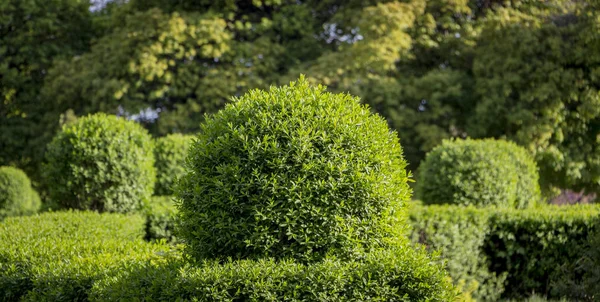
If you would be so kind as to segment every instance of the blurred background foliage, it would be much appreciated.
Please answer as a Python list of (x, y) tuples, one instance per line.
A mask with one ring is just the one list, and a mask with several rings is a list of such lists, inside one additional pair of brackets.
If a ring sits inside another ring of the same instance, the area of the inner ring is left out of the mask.
[(37, 181), (46, 144), (62, 125), (89, 113), (104, 112), (126, 116), (139, 122), (157, 137), (172, 133), (195, 133), (205, 114), (217, 112), (234, 96), (238, 96), (250, 89), (284, 84), (304, 73), (309, 80), (327, 85), (331, 91), (354, 93), (385, 118), (398, 134), (411, 170), (415, 171), (425, 154), (447, 138), (505, 138), (523, 146), (534, 156), (540, 168), (542, 188), (548, 197), (564, 188), (587, 194), (600, 193), (600, 1), (456, 0), (244, 0), (103, 0), (0, 0), (0, 164), (20, 167)]

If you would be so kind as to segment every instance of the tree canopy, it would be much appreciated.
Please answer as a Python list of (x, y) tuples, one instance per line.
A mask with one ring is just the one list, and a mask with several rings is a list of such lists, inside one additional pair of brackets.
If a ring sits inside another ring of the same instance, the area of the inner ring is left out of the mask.
[(415, 170), (428, 152), (447, 138), (505, 138), (523, 146), (534, 156), (541, 170), (541, 181), (546, 193), (556, 188), (600, 192), (600, 98), (599, 94), (600, 20), (598, 1), (450, 0), (350, 0), (293, 0), (216, 1), (116, 0), (90, 10), (90, 2), (82, 0), (9, 0), (0, 4), (0, 88), (2, 99), (0, 110), (0, 165), (15, 165), (35, 174), (47, 142), (63, 123), (88, 113), (105, 112), (127, 116), (140, 122), (155, 136), (198, 131), (205, 114), (217, 112), (234, 96), (239, 96), (250, 89), (284, 84), (304, 73), (309, 81), (327, 85), (332, 92), (349, 92), (358, 96), (376, 112), (385, 117), (398, 134), (411, 169)]

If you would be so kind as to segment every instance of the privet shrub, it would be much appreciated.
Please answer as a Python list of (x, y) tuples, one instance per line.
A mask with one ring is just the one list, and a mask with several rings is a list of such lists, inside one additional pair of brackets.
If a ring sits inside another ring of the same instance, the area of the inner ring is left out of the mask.
[(145, 240), (156, 240), (165, 239), (170, 242), (174, 242), (176, 239), (174, 233), (177, 210), (175, 206), (174, 198), (171, 196), (153, 196), (150, 201), (145, 206), (144, 212), (146, 217), (146, 229)]
[(143, 240), (144, 230), (144, 218), (136, 215), (128, 216), (117, 214), (69, 211), (65, 212), (46, 213), (34, 216), (22, 217), (10, 217), (0, 223), (0, 301), (86, 301), (89, 291), (97, 280), (116, 274), (125, 267), (142, 264), (153, 259), (160, 259), (157, 253), (167, 253), (170, 248), (161, 244), (151, 244)]
[[(410, 213), (410, 220), (413, 226), (412, 238), (415, 243), (421, 243), (427, 246), (429, 250), (439, 250), (443, 259), (447, 260), (448, 272), (455, 282), (462, 280), (474, 280), (480, 283), (474, 294), (478, 301), (499, 301), (498, 297), (522, 299), (535, 293), (552, 298), (570, 297), (576, 300), (589, 296), (589, 292), (579, 292), (575, 290), (586, 290), (598, 278), (593, 271), (574, 271), (590, 256), (589, 237), (599, 229), (600, 206), (574, 206), (562, 207), (548, 206), (523, 210), (495, 208), (480, 209), (469, 207), (447, 205), (442, 206), (412, 207)], [(573, 274), (565, 274), (566, 270)]]
[(465, 288), (474, 287), (473, 297), (478, 301), (498, 301), (504, 290), (503, 283), (506, 274), (497, 275), (489, 270), (487, 257), (483, 249), (484, 244), (490, 233), (489, 216), (486, 212), (471, 207), (443, 206), (412, 206), (410, 210), (410, 221), (413, 227), (411, 234), (411, 238), (413, 242), (425, 245), (430, 252), (439, 251), (446, 262), (446, 268), (455, 283), (463, 283)]
[(454, 301), (456, 293), (444, 277), (445, 273), (440, 267), (432, 266), (428, 257), (406, 246), (397, 250), (379, 251), (367, 254), (362, 261), (327, 258), (318, 263), (304, 264), (289, 260), (276, 261), (272, 259), (228, 261), (222, 264), (210, 260), (197, 267), (176, 263), (157, 265), (149, 263), (143, 266), (127, 268), (116, 277), (106, 278), (95, 285), (90, 296), (90, 301), (298, 301)]
[(32, 214), (37, 212), (41, 205), (40, 198), (36, 191), (32, 188), (30, 180), (22, 170), (11, 167), (0, 167), (0, 221), (6, 217)]
[(83, 209), (112, 212), (130, 212), (140, 208), (143, 201), (148, 199), (153, 191), (155, 176), (152, 141), (146, 130), (134, 122), (101, 113), (84, 117), (71, 124), (65, 125), (48, 146), (46, 156), (45, 177), (50, 196), (54, 202), (64, 208)]
[(417, 183), (415, 188), (417, 197), (427, 204), (449, 204), (504, 207), (511, 208), (526, 208), (535, 204), (541, 197), (538, 181), (539, 177), (535, 163), (523, 148), (511, 142), (490, 139), (480, 140), (468, 140), (460, 140), (444, 141), (441, 145), (433, 149), (419, 167)]
[(155, 145), (154, 150), (156, 174), (157, 175), (154, 195), (173, 195), (173, 186), (177, 178), (184, 174), (184, 163), (189, 147), (194, 137), (190, 135), (175, 134), (171, 134), (164, 137), (157, 138), (155, 141)]
[(253, 90), (231, 103), (204, 123), (186, 161), (188, 173), (182, 177), (176, 194), (181, 201), (179, 205), (181, 226), (179, 235), (186, 241), (189, 255), (196, 260), (208, 258), (258, 258), (262, 257), (293, 258), (304, 262), (322, 259), (327, 254), (349, 257), (366, 250), (383, 245), (391, 231), (390, 224), (396, 208), (401, 208), (410, 195), (406, 166), (396, 134), (390, 131), (385, 120), (371, 113), (367, 107), (360, 105), (358, 99), (346, 94), (330, 94), (322, 87), (312, 87), (302, 78), (288, 86), (272, 87), (269, 91)]

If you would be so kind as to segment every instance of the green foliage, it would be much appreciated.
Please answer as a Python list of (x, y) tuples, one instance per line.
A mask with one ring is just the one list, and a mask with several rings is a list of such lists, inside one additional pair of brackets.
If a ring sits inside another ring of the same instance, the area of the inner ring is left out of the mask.
[(92, 15), (89, 9), (89, 1), (71, 0), (2, 0), (0, 6), (0, 166), (5, 165), (17, 166), (25, 169), (31, 175), (35, 175), (36, 164), (40, 161), (44, 143), (40, 138), (47, 131), (41, 123), (46, 112), (42, 105), (52, 101), (41, 98), (40, 93), (47, 71), (51, 66), (54, 58), (71, 56), (80, 54), (89, 48), (89, 42), (95, 34), (92, 22)]
[(508, 12), (501, 18), (491, 20), (483, 29), (473, 66), (473, 72), (476, 77), (476, 90), (481, 99), (476, 106), (476, 111), (471, 122), (472, 134), (481, 137), (504, 137), (523, 145), (535, 155), (541, 170), (542, 184), (547, 190), (555, 187), (600, 192), (600, 122), (599, 74), (600, 60), (596, 51), (599, 39), (598, 30), (598, 10), (592, 5), (593, 1), (586, 1), (585, 8), (543, 19), (539, 19)]
[(500, 208), (477, 208), (446, 205), (444, 206), (414, 206), (410, 212), (410, 219), (413, 226), (412, 237), (413, 242), (424, 244), (432, 251), (439, 250), (443, 259), (447, 260), (447, 267), (449, 274), (456, 283), (464, 280), (468, 283), (476, 280), (479, 286), (472, 295), (480, 301), (496, 301), (500, 298), (513, 298), (522, 299), (534, 293), (552, 298), (560, 298), (564, 296), (577, 298), (587, 293), (580, 286), (594, 284), (594, 270), (592, 265), (587, 274), (572, 269), (580, 266), (582, 259), (595, 251), (589, 247), (588, 238), (597, 231), (599, 221), (600, 206), (577, 206), (561, 207), (547, 206), (523, 210)]
[(431, 251), (439, 251), (449, 274), (456, 284), (462, 283), (467, 287), (476, 287), (472, 294), (476, 301), (497, 301), (505, 289), (503, 283), (506, 277), (504, 273), (497, 274), (489, 270), (487, 257), (483, 249), (485, 242), (490, 234), (489, 213), (472, 207), (467, 208), (454, 206), (411, 206), (410, 211), (410, 221), (413, 228), (411, 232), (411, 238), (413, 242), (425, 245)]
[(155, 257), (156, 252), (166, 252), (169, 248), (160, 244), (150, 244), (142, 240), (144, 232), (144, 219), (140, 216), (126, 216), (119, 214), (101, 214), (90, 212), (69, 212), (44, 213), (44, 214), (26, 217), (12, 217), (0, 222), (0, 301), (82, 301), (87, 299), (88, 293), (95, 281), (113, 274), (118, 270), (135, 264), (139, 265)]
[(0, 167), (0, 220), (6, 217), (32, 214), (36, 213), (40, 208), (41, 204), (40, 198), (38, 194), (31, 186), (31, 182), (25, 173), (17, 168), (9, 167)]
[(134, 122), (113, 116), (97, 114), (84, 117), (73, 123), (64, 126), (48, 146), (46, 155), (47, 163), (44, 170), (46, 183), (52, 201), (61, 207), (112, 212), (128, 212), (137, 210), (152, 194), (155, 178), (153, 147), (152, 141), (146, 130)]
[(429, 153), (419, 169), (416, 190), (417, 197), (428, 204), (442, 204), (446, 203), (462, 205), (493, 206), (512, 208), (527, 208), (539, 201), (541, 196), (538, 180), (537, 168), (534, 161), (524, 149), (511, 142), (489, 140), (463, 140), (445, 141)]
[(155, 165), (157, 177), (154, 193), (156, 195), (171, 195), (173, 192), (173, 187), (177, 178), (181, 177), (184, 173), (184, 162), (193, 139), (193, 136), (189, 136), (178, 134), (172, 134), (164, 137), (161, 137), (155, 140), (154, 149)]
[(174, 233), (177, 216), (177, 210), (175, 206), (174, 198), (171, 196), (153, 196), (145, 206), (144, 213), (146, 218), (145, 237), (146, 240), (158, 240), (165, 239), (170, 242), (172, 242), (176, 240)]
[(597, 301), (600, 294), (600, 229), (596, 228), (594, 233), (589, 235), (589, 240), (581, 247), (586, 250), (581, 257), (574, 262), (563, 264), (559, 272), (559, 277), (550, 285), (557, 296), (566, 297), (578, 301)]
[(410, 194), (406, 165), (395, 133), (389, 131), (385, 121), (358, 103), (358, 99), (345, 94), (333, 94), (325, 92), (323, 87), (312, 87), (302, 78), (288, 86), (273, 87), (268, 91), (253, 90), (207, 119), (190, 151), (187, 161), (188, 173), (183, 177), (177, 191), (180, 203), (181, 237), (187, 242), (189, 255), (197, 260), (208, 258), (258, 258), (262, 257), (293, 258), (303, 261), (319, 260), (329, 253), (350, 258), (361, 252), (386, 245), (392, 230), (390, 226)]
[(550, 285), (561, 279), (560, 267), (572, 264), (579, 260), (586, 251), (585, 246), (589, 236), (597, 227), (600, 208), (596, 206), (573, 206), (561, 208), (548, 207), (548, 209), (540, 208), (526, 211), (510, 210), (504, 210), (491, 217), (490, 225), (491, 233), (485, 244), (484, 249), (491, 264), (490, 269), (497, 272), (507, 272), (505, 296), (520, 298), (535, 292), (552, 298), (553, 293)]
[(222, 264), (212, 261), (205, 262), (199, 267), (186, 266), (176, 262), (166, 265), (150, 265), (128, 268), (113, 278), (108, 278), (96, 284), (90, 296), (90, 301), (131, 300), (169, 301), (177, 300), (208, 301), (395, 301), (453, 301), (457, 294), (445, 277), (445, 272), (438, 266), (431, 265), (431, 260), (421, 252), (415, 252), (409, 246), (397, 251), (378, 252), (370, 254), (362, 261), (341, 261), (337, 259), (327, 258), (321, 262), (310, 264), (301, 264), (290, 260), (276, 261), (269, 259), (228, 261)]

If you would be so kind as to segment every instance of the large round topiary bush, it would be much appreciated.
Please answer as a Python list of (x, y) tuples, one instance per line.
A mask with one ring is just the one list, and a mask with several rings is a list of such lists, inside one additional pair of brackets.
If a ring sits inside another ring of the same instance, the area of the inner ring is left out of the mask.
[(171, 134), (166, 136), (158, 138), (155, 141), (154, 153), (155, 157), (155, 165), (157, 177), (154, 194), (164, 196), (173, 194), (173, 186), (177, 178), (181, 177), (185, 173), (184, 162), (193, 139), (193, 136), (189, 135), (175, 134)]
[(69, 208), (123, 213), (138, 210), (144, 201), (152, 195), (155, 178), (153, 147), (152, 140), (147, 131), (135, 122), (104, 114), (97, 114), (84, 117), (71, 124), (66, 125), (54, 138), (48, 146), (45, 169), (45, 179), (52, 202), (64, 208)]
[(370, 249), (384, 245), (392, 228), (389, 223), (402, 211), (396, 211), (410, 196), (406, 166), (396, 134), (389, 130), (385, 119), (373, 114), (355, 98), (346, 94), (333, 94), (326, 92), (324, 87), (312, 87), (302, 78), (288, 86), (273, 87), (268, 91), (254, 90), (233, 101), (217, 114), (207, 117), (196, 140), (192, 145), (186, 163), (188, 171), (179, 182), (176, 194), (179, 200), (180, 221), (178, 236), (187, 243), (187, 252), (193, 259), (220, 258), (259, 258), (263, 257), (292, 258), (306, 262), (320, 260), (327, 254), (350, 258)]
[(531, 206), (541, 199), (540, 188), (538, 182), (539, 177), (535, 163), (525, 149), (511, 142), (491, 139), (479, 140), (468, 140), (460, 140), (444, 141), (441, 145), (433, 149), (419, 167), (416, 188), (416, 196), (427, 204), (448, 204), (526, 208)]
[(10, 216), (28, 215), (36, 213), (39, 209), (41, 205), (40, 198), (36, 191), (32, 188), (30, 180), (24, 172), (18, 168), (8, 167), (0, 167), (0, 220)]

